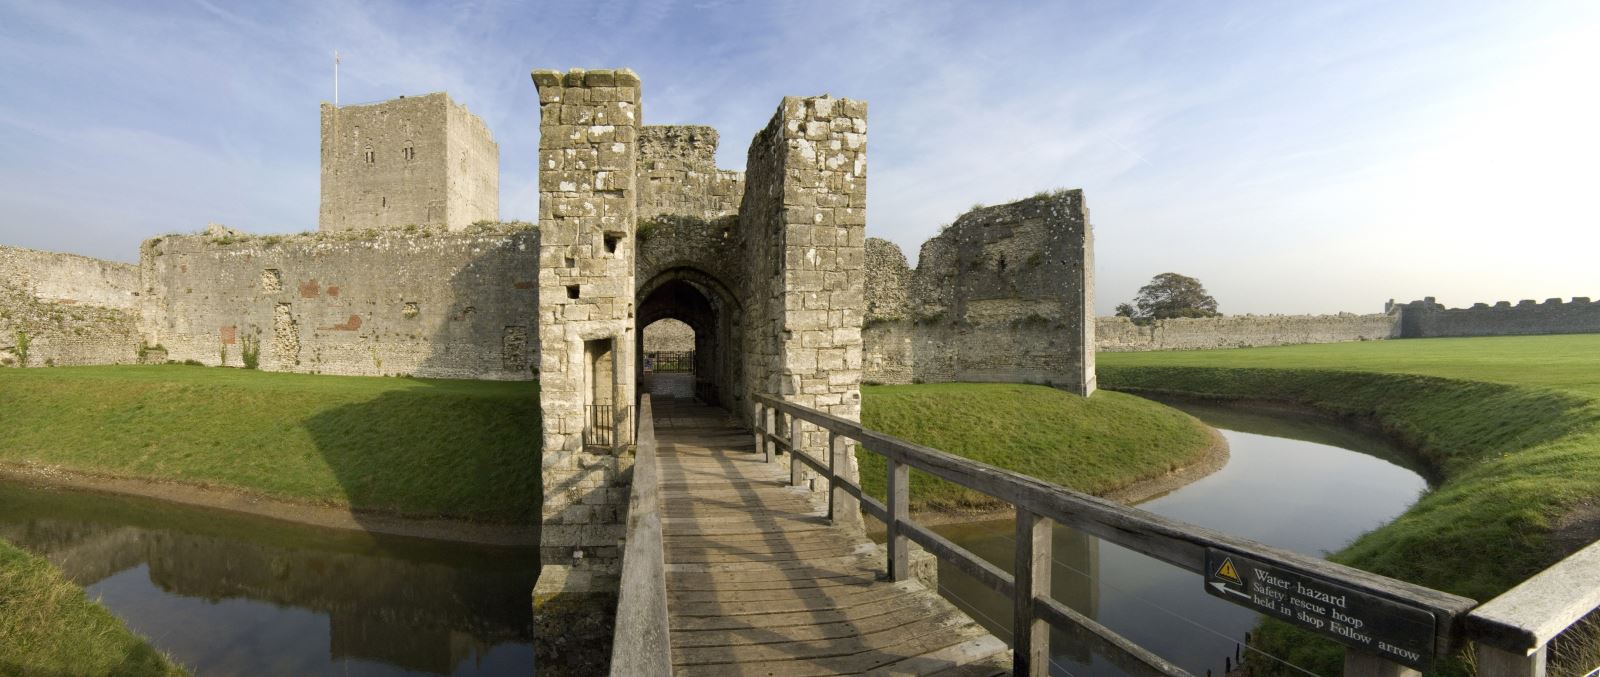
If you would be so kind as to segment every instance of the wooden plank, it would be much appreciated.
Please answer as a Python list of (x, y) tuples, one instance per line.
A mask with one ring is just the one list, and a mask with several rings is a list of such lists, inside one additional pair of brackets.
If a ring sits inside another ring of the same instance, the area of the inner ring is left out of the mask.
[[(924, 636), (889, 647), (883, 647), (847, 656), (810, 659), (730, 664), (719, 664), (696, 666), (674, 665), (675, 673), (681, 675), (784, 675), (798, 677), (867, 673), (879, 674), (889, 665), (922, 656), (936, 653), (943, 649), (960, 645), (981, 637), (982, 630), (968, 630), (958, 634), (944, 633)], [(938, 663), (928, 660), (925, 664), (931, 669)], [(903, 667), (900, 674), (906, 674)]]
[(1012, 666), (1008, 649), (1004, 642), (990, 635), (984, 635), (882, 668), (874, 673), (885, 675), (933, 675), (939, 677), (988, 677), (1012, 673)]
[(1493, 675), (1497, 677), (1545, 677), (1547, 669), (1548, 648), (1542, 647), (1530, 655), (1525, 655), (1520, 652), (1513, 652), (1486, 645), (1476, 647), (1477, 675)]
[[(1379, 656), (1346, 648), (1342, 673), (1343, 677), (1420, 677), (1421, 672)], [(1503, 677), (1502, 673), (1492, 672), (1484, 672), (1480, 670), (1479, 674)]]
[[(777, 645), (799, 642), (814, 642), (863, 636), (904, 625), (912, 615), (906, 612), (916, 607), (886, 607), (881, 613), (847, 622), (825, 623), (808, 623), (764, 629), (766, 633), (715, 631), (680, 631), (673, 634), (674, 649), (693, 646), (700, 647), (766, 643)], [(955, 624), (966, 622), (964, 615), (954, 610), (945, 610), (934, 616), (914, 616)]]
[(651, 398), (647, 393), (640, 398), (640, 421), (637, 434), (633, 484), (630, 490), (627, 536), (624, 546), (611, 664), (614, 673), (624, 675), (671, 676), (669, 604), (666, 591), (663, 535), (658, 512), (656, 451)]
[(1079, 646), (1088, 646), (1126, 674), (1137, 676), (1158, 676), (1189, 677), (1191, 674), (1056, 600), (1049, 598), (1038, 598), (1036, 609), (1042, 617), (1054, 627), (1061, 630)]
[(909, 522), (902, 522), (902, 527), (909, 538), (931, 552), (942, 561), (950, 564), (1003, 596), (1010, 597), (1014, 590), (1014, 578), (1011, 574), (926, 528)]
[(1596, 541), (1477, 608), (1466, 619), (1468, 638), (1477, 643), (1527, 655), (1542, 647), (1568, 627), (1600, 607), (1600, 541)]
[(1036, 610), (1036, 598), (1051, 596), (1052, 535), (1051, 522), (1028, 511), (1018, 509), (1015, 522), (1015, 542), (1013, 612), (1013, 654), (1014, 674), (1032, 677), (1048, 677), (1050, 665), (1050, 641), (1049, 626)]
[(1284, 550), (1082, 494), (1047, 482), (899, 439), (862, 427), (859, 423), (759, 394), (754, 397), (774, 408), (828, 430), (857, 439), (866, 448), (894, 462), (913, 466), (930, 474), (980, 492), (1119, 545), (1194, 572), (1202, 572), (1207, 548), (1220, 548), (1249, 553), (1283, 567), (1333, 581), (1361, 592), (1428, 609), (1438, 618), (1436, 644), (1439, 651), (1447, 651), (1460, 644), (1462, 619), (1476, 603), (1469, 599)]
[(909, 496), (910, 466), (889, 460), (886, 471), (887, 479), (888, 512), (887, 547), (887, 567), (890, 580), (901, 581), (908, 577), (908, 552), (907, 539), (903, 531), (902, 521), (909, 518), (908, 500)]
[(738, 663), (790, 660), (853, 655), (891, 645), (905, 643), (928, 635), (948, 634), (953, 630), (958, 631), (966, 619), (958, 612), (952, 611), (941, 615), (910, 618), (876, 617), (873, 621), (850, 624), (832, 624), (836, 627), (848, 625), (854, 631), (846, 634), (814, 639), (795, 639), (789, 628), (781, 632), (765, 629), (753, 629), (733, 634), (748, 641), (714, 646), (674, 646), (673, 661), (676, 665), (695, 664)]
[[(704, 431), (670, 434), (683, 453), (662, 451), (658, 464), (670, 635), (675, 674), (793, 674), (918, 673), (972, 666), (966, 674), (993, 675), (1004, 646), (951, 604), (916, 581), (889, 582), (879, 579), (880, 551), (860, 533), (831, 525), (849, 482), (835, 482), (829, 467), (851, 449), (846, 438), (831, 437), (827, 462), (791, 448), (789, 441), (804, 440), (803, 418), (777, 419), (784, 413), (774, 407), (764, 407), (774, 431), (787, 429), (789, 440), (764, 434), (759, 447), (749, 445), (754, 435), (723, 436), (755, 449), (794, 454), (787, 469), (764, 463), (759, 450), (731, 456), (718, 450)], [(829, 478), (831, 490), (825, 497), (791, 486), (807, 467)], [(885, 513), (888, 507), (869, 499), (865, 509)]]
[(734, 617), (720, 616), (683, 616), (674, 614), (670, 619), (673, 635), (683, 632), (722, 632), (752, 627), (773, 628), (838, 623), (854, 623), (883, 614), (895, 614), (901, 618), (914, 615), (932, 613), (939, 608), (938, 598), (923, 594), (909, 593), (901, 596), (854, 607), (801, 612)]

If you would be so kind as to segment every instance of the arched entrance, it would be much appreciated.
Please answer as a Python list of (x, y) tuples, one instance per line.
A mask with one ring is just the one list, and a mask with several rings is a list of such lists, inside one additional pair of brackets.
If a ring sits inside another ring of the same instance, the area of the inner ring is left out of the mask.
[(638, 364), (640, 383), (645, 380), (644, 329), (659, 320), (670, 319), (686, 323), (693, 331), (693, 395), (706, 403), (739, 412), (743, 403), (742, 364), (735, 358), (741, 339), (739, 326), (742, 309), (736, 298), (721, 281), (697, 268), (680, 266), (661, 271), (639, 287), (636, 316)]

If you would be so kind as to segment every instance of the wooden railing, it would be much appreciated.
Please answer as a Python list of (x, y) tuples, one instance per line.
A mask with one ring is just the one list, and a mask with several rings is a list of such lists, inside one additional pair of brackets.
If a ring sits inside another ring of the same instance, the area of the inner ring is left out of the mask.
[[(1051, 597), (1051, 524), (1059, 523), (1206, 577), (1208, 553), (1228, 552), (1269, 564), (1279, 570), (1334, 584), (1361, 595), (1421, 610), (1433, 618), (1432, 656), (1446, 655), (1464, 642), (1463, 622), (1475, 601), (1273, 547), (1083, 494), (1030, 477), (892, 437), (830, 414), (763, 395), (753, 397), (756, 445), (770, 463), (776, 452), (790, 451), (791, 482), (799, 485), (804, 465), (827, 479), (830, 518), (841, 514), (848, 499), (857, 499), (865, 512), (887, 525), (887, 576), (898, 581), (908, 577), (908, 543), (913, 541), (951, 565), (1013, 601), (1013, 656), (1016, 675), (1047, 675), (1050, 664), (1049, 630), (1052, 626), (1095, 649), (1127, 673), (1138, 675), (1182, 675), (1186, 672)], [(1002, 501), (1016, 509), (1015, 576), (911, 520), (908, 506), (911, 467)], [(886, 459), (887, 502), (880, 502), (834, 470), (845, 468), (853, 443)], [(1346, 652), (1346, 675), (1406, 675), (1414, 672), (1386, 658), (1351, 649)], [(805, 423), (827, 432), (829, 458), (817, 460), (790, 441), (803, 439)]]
[(672, 670), (663, 536), (658, 503), (658, 469), (650, 397), (646, 394), (640, 396), (636, 453), (629, 504), (611, 662), (611, 675), (652, 677), (672, 675)]
[(1473, 610), (1466, 619), (1467, 632), (1477, 646), (1478, 674), (1510, 677), (1542, 677), (1546, 674), (1549, 642), (1577, 621), (1600, 609), (1600, 541), (1597, 541)]

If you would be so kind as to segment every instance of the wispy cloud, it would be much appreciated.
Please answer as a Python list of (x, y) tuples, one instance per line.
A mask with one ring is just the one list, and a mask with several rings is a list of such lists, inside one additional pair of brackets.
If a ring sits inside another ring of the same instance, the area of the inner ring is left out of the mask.
[(435, 5), (339, 2), (132, 4), (110, 2), (66, 4), (0, 1), (0, 242), (129, 260), (142, 237), (217, 221), (259, 232), (314, 229), (318, 196), (317, 103), (332, 96), (331, 52), (339, 49), (345, 103), (446, 89), (487, 121), (501, 147), (502, 216), (528, 219), (536, 215), (537, 102), (527, 74), (532, 67), (632, 67), (643, 76), (646, 123), (710, 123), (722, 132), (721, 164), (735, 168), (783, 95), (828, 93), (870, 101), (870, 232), (898, 243), (914, 258), (920, 242), (974, 203), (1000, 203), (1055, 187), (1083, 187), (1096, 221), (1102, 310), (1125, 298), (1152, 275), (1172, 269), (1201, 277), (1231, 312), (1370, 310), (1391, 296), (1437, 295), (1456, 304), (1509, 296), (1600, 295), (1584, 251), (1594, 251), (1600, 231), (1582, 200), (1597, 182), (1596, 100), (1586, 70), (1599, 59), (1596, 7), (1576, 1), (1516, 7), (1483, 2), (1386, 3), (1370, 0), (1264, 7), (1256, 3), (1070, 3), (629, 1), (528, 3), (500, 0)]

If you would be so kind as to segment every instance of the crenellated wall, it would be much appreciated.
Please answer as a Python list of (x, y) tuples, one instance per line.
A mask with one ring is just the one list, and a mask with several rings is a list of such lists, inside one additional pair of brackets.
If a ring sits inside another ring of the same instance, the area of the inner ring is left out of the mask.
[(523, 225), (476, 226), (460, 233), (434, 229), (388, 230), (369, 235), (338, 233), (253, 237), (216, 229), (210, 234), (156, 237), (141, 246), (142, 332), (147, 342), (164, 346), (169, 360), (194, 360), (209, 365), (242, 366), (246, 349), (259, 349), (259, 367), (266, 370), (349, 375), (409, 375), (426, 377), (531, 380), (537, 343), (535, 322), (538, 231)]
[(1600, 302), (1591, 301), (1588, 297), (1574, 297), (1567, 303), (1558, 298), (1550, 298), (1541, 303), (1531, 300), (1522, 300), (1514, 305), (1506, 300), (1494, 304), (1478, 303), (1469, 308), (1447, 308), (1437, 302), (1433, 296), (1401, 305), (1389, 304), (1399, 310), (1402, 319), (1400, 334), (1406, 338), (1552, 334), (1600, 333)]

